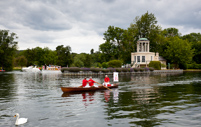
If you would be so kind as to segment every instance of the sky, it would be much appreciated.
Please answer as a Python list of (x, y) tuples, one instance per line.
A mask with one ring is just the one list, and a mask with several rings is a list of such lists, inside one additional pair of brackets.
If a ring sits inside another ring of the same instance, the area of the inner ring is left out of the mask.
[(17, 34), (18, 38), (18, 50), (24, 50), (39, 47), (43, 48), (47, 47), (52, 50), (55, 50), (58, 45), (71, 46), (71, 51), (75, 53), (90, 53), (91, 49), (95, 51), (99, 51), (99, 45), (105, 42), (103, 34), (109, 26), (119, 27), (123, 29), (127, 29), (137, 16), (141, 16), (147, 12), (154, 14), (159, 25), (164, 29), (174, 27), (172, 28), (177, 28), (182, 35), (193, 33), (201, 33), (201, 0), (0, 0), (0, 30), (9, 30), (9, 31)]

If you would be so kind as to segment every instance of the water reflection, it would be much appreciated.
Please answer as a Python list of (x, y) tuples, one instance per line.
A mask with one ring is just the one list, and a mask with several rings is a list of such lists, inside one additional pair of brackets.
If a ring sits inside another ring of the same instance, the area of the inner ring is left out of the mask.
[[(62, 75), (52, 75), (30, 74), (19, 72), (11, 72), (9, 73), (0, 74), (0, 126), (5, 127), (9, 127), (14, 125), (15, 119), (12, 117), (14, 113), (18, 112), (24, 116), (28, 117), (30, 121), (25, 125), (28, 126), (74, 126), (94, 126), (98, 127), (107, 126), (113, 126), (117, 127), (128, 126), (141, 126), (145, 127), (156, 126), (191, 126), (196, 127), (200, 126), (201, 94), (201, 73), (166, 74), (153, 74), (131, 75), (121, 75), (119, 78), (119, 87), (111, 91), (107, 90), (93, 92), (77, 93), (65, 93), (64, 95), (59, 86), (79, 86), (84, 76), (77, 77)], [(93, 78), (100, 83), (104, 80), (104, 76), (94, 76)], [(109, 79), (113, 79), (111, 75)]]

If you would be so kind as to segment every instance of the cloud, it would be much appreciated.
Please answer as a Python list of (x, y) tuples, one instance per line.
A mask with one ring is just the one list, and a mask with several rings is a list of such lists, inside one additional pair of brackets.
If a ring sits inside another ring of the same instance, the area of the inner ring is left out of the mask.
[(92, 48), (97, 51), (100, 44), (104, 43), (103, 34), (110, 25), (126, 29), (131, 25), (136, 16), (140, 16), (147, 12), (154, 14), (157, 19), (159, 25), (161, 25), (163, 29), (171, 27), (178, 28), (182, 35), (191, 33), (192, 32), (200, 32), (201, 28), (200, 22), (201, 20), (201, 13), (200, 0), (167, 0), (134, 0), (132, 1), (126, 0), (55, 0), (11, 0), (0, 2), (0, 29), (7, 29), (17, 34), (19, 38), (18, 40), (19, 44), (18, 45), (19, 49), (34, 48), (38, 46), (42, 47), (48, 47), (54, 51), (58, 45), (69, 45), (72, 49), (73, 52), (79, 53), (84, 52), (89, 53)]

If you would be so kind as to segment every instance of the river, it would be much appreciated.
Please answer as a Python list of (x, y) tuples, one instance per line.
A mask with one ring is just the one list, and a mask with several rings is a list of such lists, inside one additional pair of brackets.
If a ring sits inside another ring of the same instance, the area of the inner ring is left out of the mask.
[[(16, 118), (12, 117), (17, 113), (22, 117), (28, 118), (28, 122), (20, 126), (27, 127), (88, 127), (96, 126), (94, 127), (136, 127), (134, 126), (143, 127), (150, 127), (154, 126), (159, 127), (182, 127), (184, 126), (201, 127), (201, 72), (186, 72), (178, 74), (152, 74), (120, 75), (119, 78), (119, 88), (116, 88), (111, 91), (108, 90), (92, 92), (67, 94), (63, 94), (60, 88), (62, 86), (80, 86), (83, 78), (83, 76), (67, 76), (63, 74), (52, 74), (30, 73), (15, 71), (10, 72), (4, 72), (0, 73), (0, 127), (14, 127)], [(92, 79), (100, 83), (104, 80), (104, 76), (96, 76)], [(109, 76), (111, 80), (113, 76)]]

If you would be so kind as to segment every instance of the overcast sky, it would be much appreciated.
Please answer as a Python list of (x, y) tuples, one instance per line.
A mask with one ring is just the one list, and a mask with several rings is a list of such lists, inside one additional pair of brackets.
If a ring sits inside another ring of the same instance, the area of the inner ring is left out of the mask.
[(42, 48), (47, 47), (53, 50), (55, 50), (58, 45), (71, 46), (72, 52), (79, 53), (90, 53), (90, 50), (98, 51), (99, 45), (104, 43), (103, 34), (107, 29), (109, 25), (126, 29), (132, 24), (136, 16), (140, 16), (146, 13), (146, 12), (153, 13), (162, 29), (173, 27), (179, 29), (179, 31), (182, 35), (189, 34), (193, 32), (197, 33), (201, 32), (201, 0), (0, 0), (0, 29), (3, 30), (5, 29), (10, 31), (16, 33), (19, 38), (18, 40), (18, 50), (24, 50), (28, 48), (34, 48), (38, 46)]

